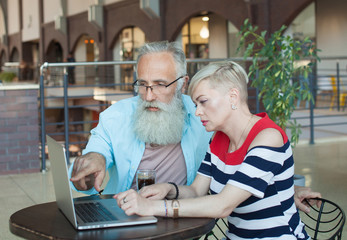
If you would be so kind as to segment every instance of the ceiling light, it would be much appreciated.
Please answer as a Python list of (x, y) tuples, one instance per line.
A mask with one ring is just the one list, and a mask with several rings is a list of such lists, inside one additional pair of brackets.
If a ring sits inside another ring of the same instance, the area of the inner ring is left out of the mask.
[(200, 37), (204, 39), (210, 38), (209, 37), (209, 31), (207, 27), (205, 26), (203, 26), (200, 31)]
[(203, 18), (202, 16), (202, 21), (206, 22), (209, 21), (209, 17), (208, 16), (204, 16)]

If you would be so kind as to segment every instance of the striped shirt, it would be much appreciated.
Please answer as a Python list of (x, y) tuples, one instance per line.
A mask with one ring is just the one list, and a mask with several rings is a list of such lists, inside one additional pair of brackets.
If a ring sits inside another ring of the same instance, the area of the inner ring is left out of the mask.
[[(261, 113), (257, 116), (263, 117), (253, 126), (244, 143), (239, 149), (231, 153), (228, 153), (229, 139), (223, 132), (217, 132), (211, 143), (204, 160), (201, 165), (198, 173), (211, 178), (210, 190), (212, 194), (219, 194), (227, 183), (250, 192), (252, 196), (235, 208), (228, 218), (228, 230), (227, 235), (231, 240), (252, 239), (282, 239), (286, 240), (297, 239), (310, 239), (305, 231), (294, 202), (294, 186), (293, 182), (294, 168), (294, 164), (291, 146), (286, 135), (283, 130), (270, 120), (266, 113)], [(248, 151), (249, 146), (258, 133), (267, 128), (275, 128), (281, 133), (285, 144), (281, 147), (256, 146)]]

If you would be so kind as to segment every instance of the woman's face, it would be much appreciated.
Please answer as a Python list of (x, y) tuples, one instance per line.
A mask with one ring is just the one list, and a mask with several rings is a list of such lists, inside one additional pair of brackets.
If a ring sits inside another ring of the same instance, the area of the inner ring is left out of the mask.
[(226, 92), (220, 90), (211, 88), (208, 78), (199, 83), (196, 87), (192, 95), (192, 99), (196, 106), (196, 110), (195, 115), (200, 117), (202, 123), (205, 127), (207, 131), (222, 131), (227, 119), (230, 115), (231, 108), (230, 95)]

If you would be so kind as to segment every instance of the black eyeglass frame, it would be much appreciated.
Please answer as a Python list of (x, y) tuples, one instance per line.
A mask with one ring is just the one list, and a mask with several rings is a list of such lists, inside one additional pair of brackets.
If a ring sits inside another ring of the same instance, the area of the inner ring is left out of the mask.
[(150, 88), (153, 93), (153, 87), (156, 86), (161, 86), (167, 88), (174, 83), (180, 79), (188, 75), (184, 75), (182, 76), (181, 76), (170, 83), (166, 85), (152, 85), (148, 86), (142, 85), (137, 85), (135, 84), (139, 81), (137, 80), (132, 84), (134, 88), (135, 87), (145, 87), (146, 89), (146, 93), (147, 91), (147, 89)]

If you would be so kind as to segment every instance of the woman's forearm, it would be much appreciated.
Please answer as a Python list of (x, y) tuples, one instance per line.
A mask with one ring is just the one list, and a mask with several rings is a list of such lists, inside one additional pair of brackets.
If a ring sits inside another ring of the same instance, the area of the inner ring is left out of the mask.
[(194, 181), (191, 186), (184, 185), (178, 186), (175, 184), (170, 184), (170, 190), (165, 198), (170, 199), (175, 199), (177, 196), (177, 199), (193, 198), (200, 197), (206, 195), (207, 195), (209, 188), (210, 182), (210, 178), (205, 177), (203, 176), (197, 175), (196, 179)]
[[(227, 185), (226, 189), (224, 189), (221, 193), (213, 195), (200, 196), (196, 196), (197, 192), (191, 190), (194, 188), (188, 186), (180, 187), (180, 191), (182, 191), (182, 198), (170, 200), (165, 200), (152, 202), (153, 210), (153, 215), (161, 216), (174, 217), (199, 217), (222, 218), (229, 216), (232, 211), (242, 202), (248, 198), (251, 194), (244, 190)], [(185, 198), (191, 195), (194, 195), (194, 197)], [(227, 198), (230, 201), (226, 201)]]

